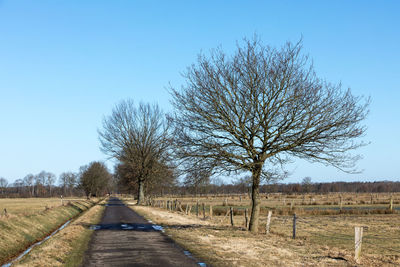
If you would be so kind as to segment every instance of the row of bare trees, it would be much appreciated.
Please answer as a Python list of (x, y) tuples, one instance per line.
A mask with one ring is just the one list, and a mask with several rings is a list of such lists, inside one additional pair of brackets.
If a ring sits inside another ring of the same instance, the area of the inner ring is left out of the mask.
[(56, 180), (56, 176), (50, 172), (42, 171), (36, 175), (30, 174), (26, 175), (23, 179), (18, 179), (13, 183), (8, 185), (8, 181), (4, 178), (0, 178), (0, 188), (3, 196), (6, 192), (6, 187), (12, 187), (16, 189), (17, 193), (22, 196), (37, 197), (54, 196), (54, 190)]
[(249, 228), (253, 233), (258, 231), (260, 204), (259, 192), (261, 183), (282, 179), (286, 176), (285, 164), (296, 158), (306, 159), (311, 162), (321, 162), (347, 172), (356, 172), (355, 163), (359, 156), (348, 153), (364, 145), (359, 139), (366, 132), (366, 127), (362, 124), (368, 113), (369, 99), (353, 95), (350, 89), (344, 91), (340, 84), (330, 83), (318, 77), (308, 56), (303, 54), (301, 41), (294, 44), (288, 42), (279, 49), (264, 45), (256, 35), (252, 40), (244, 40), (243, 44), (238, 44), (236, 51), (230, 56), (220, 49), (213, 50), (210, 55), (199, 55), (197, 62), (189, 67), (184, 74), (186, 82), (181, 88), (170, 88), (174, 111), (166, 117), (156, 105), (140, 104), (136, 107), (131, 100), (120, 102), (114, 109), (111, 115), (103, 120), (103, 129), (99, 131), (102, 151), (120, 161), (117, 170), (122, 180), (128, 185), (137, 185), (138, 203), (143, 203), (145, 187), (177, 175), (183, 176), (185, 181), (192, 183), (200, 183), (217, 174), (250, 174), (252, 209)]
[(92, 162), (87, 165), (80, 167), (80, 171), (78, 173), (70, 172), (65, 172), (61, 173), (58, 180), (58, 184), (56, 184), (56, 175), (50, 172), (43, 171), (35, 175), (31, 174), (26, 175), (23, 179), (18, 179), (13, 183), (9, 184), (5, 178), (0, 178), (0, 196), (7, 197), (40, 197), (69, 196), (77, 196), (85, 194), (89, 199), (90, 196), (103, 195), (114, 190), (114, 182), (112, 174), (110, 173), (104, 163), (100, 162)]
[[(310, 193), (317, 194), (342, 193), (344, 192), (355, 193), (389, 193), (400, 192), (400, 182), (386, 181), (377, 181), (375, 182), (320, 182), (307, 184), (301, 183), (273, 183), (260, 185), (260, 193), (271, 193), (294, 194), (306, 194)], [(239, 194), (251, 194), (251, 184), (239, 180), (231, 183), (206, 183), (196, 186), (192, 184), (188, 185), (184, 184), (175, 187), (170, 191), (183, 196), (192, 195), (197, 195), (199, 196), (224, 194), (222, 195)]]

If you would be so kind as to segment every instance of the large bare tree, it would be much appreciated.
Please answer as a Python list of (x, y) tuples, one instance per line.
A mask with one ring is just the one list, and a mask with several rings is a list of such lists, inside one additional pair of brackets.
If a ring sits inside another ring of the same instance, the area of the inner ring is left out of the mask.
[(132, 100), (121, 101), (113, 110), (112, 114), (103, 120), (103, 129), (98, 131), (100, 139), (102, 151), (110, 156), (115, 158), (133, 173), (132, 177), (137, 177), (138, 191), (138, 204), (144, 204), (144, 189), (145, 183), (149, 183), (149, 180), (157, 176), (161, 166), (165, 166), (168, 159), (168, 150), (170, 146), (169, 131), (169, 123), (163, 113), (157, 105), (144, 104), (140, 103), (137, 107)]
[(184, 74), (186, 82), (181, 89), (171, 88), (174, 106), (176, 111), (173, 119), (176, 131), (175, 135), (177, 154), (183, 161), (194, 166), (207, 164), (215, 170), (223, 172), (236, 172), (249, 171), (252, 175), (252, 210), (249, 228), (252, 232), (257, 232), (260, 207), (259, 186), (262, 179), (276, 179), (276, 170), (295, 157), (334, 166), (345, 171), (354, 171), (355, 163), (358, 157), (348, 152), (363, 145), (357, 138), (362, 136), (367, 128), (362, 124), (368, 112), (369, 99), (352, 95), (350, 89), (344, 91), (339, 84), (329, 83), (317, 77), (308, 56), (301, 54), (302, 46), (301, 42), (293, 44), (289, 42), (279, 49), (264, 45), (256, 36), (253, 40), (245, 40), (243, 45), (238, 44), (237, 49), (231, 57), (219, 49), (212, 51), (210, 56), (200, 55), (196, 64), (191, 65)]

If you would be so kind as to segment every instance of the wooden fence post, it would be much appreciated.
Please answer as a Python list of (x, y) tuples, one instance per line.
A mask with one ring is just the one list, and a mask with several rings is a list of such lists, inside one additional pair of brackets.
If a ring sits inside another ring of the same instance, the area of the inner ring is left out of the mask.
[(211, 204), (210, 204), (209, 208), (210, 214), (210, 218), (214, 217), (213, 216), (213, 208)]
[(293, 220), (293, 239), (297, 238), (296, 237), (296, 213), (294, 213)]
[(202, 203), (203, 217), (204, 221), (206, 218), (206, 214), (205, 207), (205, 203)]
[(340, 202), (340, 211), (342, 211), (342, 195), (340, 195), (339, 204)]
[(390, 200), (389, 210), (392, 211), (393, 209), (393, 195), (391, 195)]
[(199, 203), (197, 200), (196, 205), (196, 215), (198, 218), (199, 214)]
[(179, 200), (178, 202), (178, 206), (180, 211), (183, 212), (184, 212), (182, 208), (181, 202)]
[(356, 225), (355, 230), (355, 259), (356, 263), (360, 263), (361, 257), (361, 249), (362, 241), (363, 231), (363, 227), (357, 227)]
[(60, 196), (61, 202), (61, 206), (64, 206), (63, 201), (63, 196), (62, 195)]
[(233, 208), (231, 206), (230, 208), (230, 216), (231, 226), (234, 226), (234, 222), (233, 217), (234, 216), (233, 212)]
[(266, 234), (269, 234), (270, 229), (270, 225), (272, 213), (271, 209), (269, 212), (268, 210), (268, 214), (266, 228)]
[(247, 231), (248, 229), (248, 222), (249, 224), (248, 215), (248, 210), (246, 207), (245, 212), (245, 227)]

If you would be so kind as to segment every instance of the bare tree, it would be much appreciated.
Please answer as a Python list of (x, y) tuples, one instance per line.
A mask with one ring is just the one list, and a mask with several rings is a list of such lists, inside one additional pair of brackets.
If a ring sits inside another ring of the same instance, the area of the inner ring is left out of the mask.
[[(143, 187), (147, 195), (153, 195), (158, 194), (163, 195), (164, 189), (171, 186), (176, 185), (177, 176), (175, 173), (175, 166), (163, 164), (157, 161), (152, 168), (149, 178), (145, 180)], [(138, 186), (138, 177), (140, 174), (135, 169), (131, 168), (126, 164), (121, 163), (116, 165), (115, 171), (115, 175), (117, 180), (118, 185), (123, 186), (128, 192), (137, 191), (139, 187)]]
[(55, 174), (54, 174), (50, 172), (46, 172), (45, 179), (47, 180), (45, 181), (49, 189), (49, 196), (52, 197), (52, 189), (56, 180), (56, 178)]
[(0, 184), (1, 194), (4, 194), (4, 191), (8, 185), (8, 181), (4, 178), (2, 177), (0, 177)]
[(35, 186), (35, 176), (33, 174), (30, 174), (26, 175), (23, 179), (25, 184), (30, 188), (29, 193), (30, 191), (30, 195), (32, 198), (35, 194), (35, 190), (34, 192)]
[(22, 195), (23, 192), (24, 182), (22, 179), (18, 179), (14, 181), (13, 186), (14, 187), (18, 188), (17, 189), (17, 193), (20, 195)]
[(311, 177), (304, 177), (302, 180), (303, 192), (305, 192), (309, 193), (311, 191), (312, 183)]
[(368, 112), (369, 99), (355, 96), (348, 90), (342, 90), (341, 85), (335, 85), (318, 78), (308, 58), (301, 53), (302, 46), (300, 41), (296, 44), (286, 43), (280, 50), (263, 45), (256, 36), (253, 40), (245, 40), (244, 45), (238, 45), (236, 52), (231, 56), (226, 55), (221, 49), (214, 50), (209, 57), (200, 54), (197, 63), (188, 68), (184, 75), (186, 82), (180, 90), (171, 88), (175, 110), (174, 118), (177, 155), (185, 162), (206, 163), (212, 168), (222, 172), (237, 172), (248, 171), (252, 173), (252, 211), (249, 228), (253, 232), (257, 232), (260, 206), (259, 195), (259, 187), (261, 179), (269, 180), (279, 178), (277, 170), (294, 157), (334, 166), (345, 171), (353, 171), (357, 157), (348, 152), (365, 144), (360, 142), (355, 139), (364, 135), (366, 128), (362, 123)]
[(144, 198), (144, 190), (145, 182), (154, 177), (158, 169), (161, 164), (165, 165), (168, 158), (167, 153), (170, 142), (168, 136), (169, 124), (164, 115), (157, 105), (141, 104), (136, 108), (132, 100), (127, 100), (119, 103), (113, 110), (111, 115), (103, 120), (103, 129), (98, 131), (101, 144), (102, 151), (112, 157), (118, 160), (134, 173), (138, 184), (138, 204), (143, 204)]
[(72, 193), (72, 190), (76, 185), (78, 179), (77, 178), (77, 174), (76, 174), (72, 172), (63, 172), (65, 173), (61, 173), (59, 177), (60, 183), (63, 189), (63, 194), (66, 195), (67, 193), (68, 192), (71, 197)]
[(47, 172), (45, 171), (41, 171), (40, 173), (34, 176), (35, 180), (36, 190), (36, 196), (44, 196), (46, 191), (45, 189), (46, 179)]
[(109, 185), (111, 181), (111, 175), (108, 170), (104, 163), (100, 162), (92, 162), (88, 165), (80, 167), (80, 185), (85, 192), (88, 199), (93, 195), (98, 196), (107, 193)]

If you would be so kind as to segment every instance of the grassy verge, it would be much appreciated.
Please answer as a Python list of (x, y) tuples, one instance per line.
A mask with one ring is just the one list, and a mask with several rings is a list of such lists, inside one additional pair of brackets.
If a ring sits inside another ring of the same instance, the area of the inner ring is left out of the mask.
[(93, 207), (84, 213), (65, 228), (60, 231), (51, 238), (39, 246), (33, 249), (31, 252), (18, 262), (15, 263), (15, 266), (79, 266), (82, 262), (85, 251), (86, 251), (93, 231), (88, 227), (93, 224), (96, 224), (100, 221), (105, 208), (104, 205), (99, 205), (105, 202), (105, 201)]
[[(13, 214), (7, 217), (3, 216), (0, 220), (0, 263), (4, 263), (16, 255), (17, 255), (23, 251), (32, 244), (43, 239), (44, 238), (68, 220), (75, 217), (83, 211), (89, 209), (95, 202), (83, 200), (77, 200), (63, 206), (52, 207), (48, 206), (46, 208), (34, 213), (29, 212)], [(31, 204), (30, 199), (25, 199), (26, 207), (28, 211)]]

